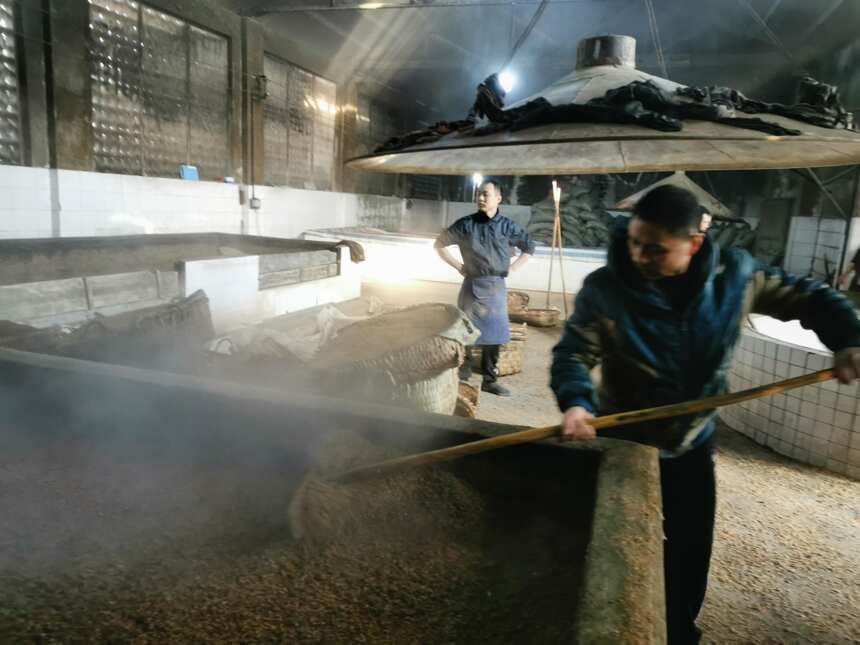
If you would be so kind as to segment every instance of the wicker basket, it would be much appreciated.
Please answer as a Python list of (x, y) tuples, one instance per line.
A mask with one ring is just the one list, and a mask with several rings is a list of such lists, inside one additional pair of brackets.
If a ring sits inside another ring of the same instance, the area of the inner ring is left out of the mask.
[[(499, 376), (505, 376), (515, 374), (521, 372), (523, 367), (523, 353), (525, 342), (514, 340), (507, 344), (500, 346), (499, 359), (498, 364)], [(473, 367), (479, 370), (481, 366), (481, 362), (482, 352), (480, 346), (472, 347)]]
[[(393, 383), (390, 390), (391, 394), (390, 402), (395, 405), (425, 412), (429, 412), (449, 415), (454, 413), (458, 399), (458, 385), (459, 381), (457, 368), (450, 368), (432, 377), (411, 383)], [(384, 392), (379, 392), (375, 398), (384, 402), (386, 397)]]
[(542, 327), (557, 327), (560, 321), (560, 311), (557, 309), (526, 309), (519, 311), (509, 311), (509, 318), (511, 321), (525, 323), (531, 326)]
[(455, 306), (440, 304), (429, 304), (409, 307), (352, 324), (342, 329), (334, 340), (321, 348), (311, 365), (316, 370), (335, 370), (344, 374), (372, 370), (388, 373), (395, 383), (413, 383), (437, 376), (441, 371), (460, 366), (463, 359), (463, 347), (477, 339), (477, 333), (471, 322)]
[(528, 326), (524, 323), (515, 323), (509, 325), (510, 335), (512, 341), (520, 341), (524, 342), (527, 340), (528, 330)]
[(519, 291), (507, 291), (507, 305), (508, 311), (519, 311), (527, 309), (530, 299), (529, 294)]
[(468, 418), (475, 418), (477, 413), (477, 409), (480, 391), (478, 388), (467, 383), (459, 382), (458, 387), (459, 392), (454, 413), (457, 416)]
[(478, 335), (473, 325), (456, 307), (442, 304), (426, 304), (402, 309), (357, 322), (342, 329), (334, 340), (322, 347), (308, 368), (319, 376), (324, 390), (344, 396), (392, 404), (422, 411), (453, 414), (458, 396), (457, 368), (462, 364), (465, 345), (474, 342)]

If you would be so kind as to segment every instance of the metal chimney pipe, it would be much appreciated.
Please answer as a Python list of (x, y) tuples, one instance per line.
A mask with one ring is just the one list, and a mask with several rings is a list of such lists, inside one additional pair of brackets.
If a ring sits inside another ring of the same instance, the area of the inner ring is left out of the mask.
[(590, 67), (606, 65), (635, 68), (636, 41), (634, 37), (618, 35), (606, 35), (587, 38), (580, 41), (577, 48), (577, 54), (576, 69), (582, 69)]

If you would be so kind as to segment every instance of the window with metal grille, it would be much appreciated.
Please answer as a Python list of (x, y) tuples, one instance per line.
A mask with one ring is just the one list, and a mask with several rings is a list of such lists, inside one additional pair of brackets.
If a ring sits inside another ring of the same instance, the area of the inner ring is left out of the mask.
[(442, 178), (438, 176), (422, 175), (415, 175), (411, 177), (411, 196), (417, 199), (438, 200), (441, 198), (442, 188)]
[(96, 169), (100, 171), (154, 176), (177, 177), (182, 163), (197, 166), (202, 179), (217, 179), (229, 174), (230, 161), (229, 136), (230, 100), (228, 39), (132, 0), (90, 0), (92, 120)]
[(19, 86), (13, 1), (3, 0), (0, 4), (0, 164), (22, 164), (20, 104)]
[[(356, 148), (359, 154), (370, 154), (380, 145), (396, 134), (400, 130), (394, 113), (381, 102), (370, 97), (362, 92), (357, 95), (355, 130), (356, 142)], [(396, 175), (385, 173), (360, 173), (357, 178), (356, 190), (373, 194), (388, 195), (395, 194), (397, 186), (397, 179)]]
[(264, 59), (264, 73), (267, 79), (268, 95), (264, 103), (264, 118), (263, 129), (265, 169), (264, 180), (267, 184), (326, 190), (333, 187), (336, 102), (336, 84), (272, 56), (266, 55)]

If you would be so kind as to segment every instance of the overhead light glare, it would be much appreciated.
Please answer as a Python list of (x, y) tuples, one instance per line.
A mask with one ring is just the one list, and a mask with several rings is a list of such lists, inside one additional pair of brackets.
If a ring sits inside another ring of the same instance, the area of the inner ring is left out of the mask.
[(500, 73), (498, 77), (501, 85), (506, 94), (512, 90), (516, 83), (516, 77), (511, 71), (505, 70)]
[(476, 187), (480, 186), (483, 182), (484, 178), (482, 174), (475, 172), (477, 173), (473, 173), (472, 178), (473, 185)]

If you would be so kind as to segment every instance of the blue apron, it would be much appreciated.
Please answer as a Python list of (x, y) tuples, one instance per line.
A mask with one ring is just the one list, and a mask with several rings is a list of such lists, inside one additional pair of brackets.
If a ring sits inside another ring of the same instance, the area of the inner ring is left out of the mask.
[(504, 278), (497, 276), (485, 276), (464, 279), (458, 297), (458, 306), (473, 322), (481, 333), (475, 345), (501, 345), (510, 342), (510, 332), (507, 307), (507, 294)]

